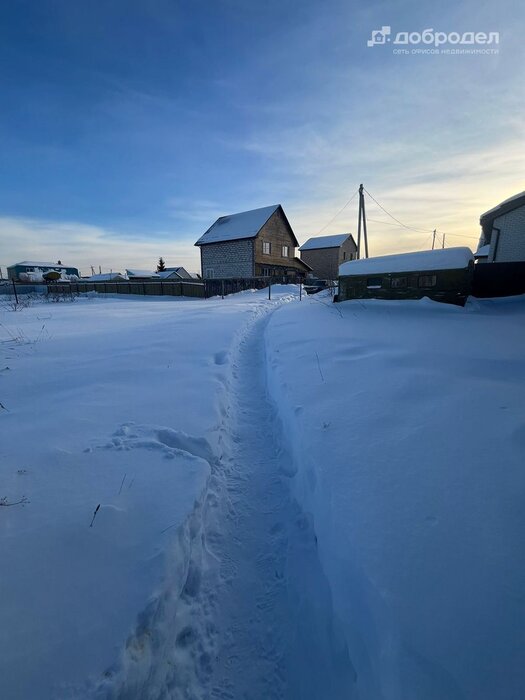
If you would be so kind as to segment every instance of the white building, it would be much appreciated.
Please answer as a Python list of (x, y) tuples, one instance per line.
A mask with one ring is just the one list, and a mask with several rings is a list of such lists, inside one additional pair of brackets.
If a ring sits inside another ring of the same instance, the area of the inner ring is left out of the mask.
[(477, 251), (475, 255), (479, 263), (486, 262), (510, 262), (525, 261), (525, 192), (521, 192), (508, 199), (481, 215), (480, 220), (482, 231)]

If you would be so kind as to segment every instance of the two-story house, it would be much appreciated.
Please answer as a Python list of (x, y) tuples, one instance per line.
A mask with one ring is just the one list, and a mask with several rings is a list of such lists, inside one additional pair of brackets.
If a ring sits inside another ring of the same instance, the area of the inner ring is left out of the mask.
[(314, 276), (321, 279), (328, 279), (335, 280), (338, 276), (339, 266), (344, 262), (356, 259), (357, 255), (357, 247), (352, 235), (349, 233), (338, 234), (325, 236), (319, 236), (308, 239), (300, 248), (301, 260), (312, 268)]
[(311, 269), (294, 255), (298, 242), (281, 205), (278, 204), (218, 218), (195, 244), (200, 248), (202, 278), (245, 278), (261, 276), (304, 276)]

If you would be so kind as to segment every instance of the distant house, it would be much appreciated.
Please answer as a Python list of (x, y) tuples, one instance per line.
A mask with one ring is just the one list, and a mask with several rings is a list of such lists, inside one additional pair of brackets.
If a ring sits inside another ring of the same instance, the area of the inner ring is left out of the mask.
[(57, 272), (63, 279), (80, 278), (80, 274), (78, 268), (64, 265), (60, 263), (41, 262), (27, 261), (23, 261), (10, 266), (7, 269), (9, 279), (17, 281), (42, 282), (46, 273)]
[(159, 273), (145, 270), (133, 269), (126, 269), (128, 280), (133, 281), (145, 281), (151, 279), (159, 279)]
[(508, 199), (481, 215), (480, 220), (482, 231), (476, 256), (478, 263), (487, 262), (512, 262), (525, 261), (525, 192), (521, 192)]
[(84, 279), (90, 282), (111, 282), (124, 281), (127, 279), (125, 275), (117, 272), (109, 273), (96, 274)]
[(274, 205), (258, 209), (220, 217), (194, 245), (200, 247), (202, 278), (236, 278), (260, 276), (306, 275), (310, 268), (294, 256), (298, 242), (281, 205)]
[(385, 299), (416, 299), (428, 297), (437, 301), (459, 304), (464, 304), (468, 295), (472, 292), (474, 265), (473, 255), (470, 249), (465, 247), (450, 248), (383, 256), (346, 262), (341, 265), (339, 271), (339, 288), (338, 301), (372, 298)]
[(191, 280), (192, 278), (191, 274), (182, 266), (176, 267), (167, 267), (162, 271), (158, 273), (161, 279), (175, 279), (177, 278), (182, 279)]
[(352, 235), (348, 233), (316, 237), (308, 239), (300, 248), (301, 260), (311, 267), (314, 276), (320, 279), (337, 279), (338, 273), (339, 265), (346, 261), (355, 259), (357, 255), (357, 247)]

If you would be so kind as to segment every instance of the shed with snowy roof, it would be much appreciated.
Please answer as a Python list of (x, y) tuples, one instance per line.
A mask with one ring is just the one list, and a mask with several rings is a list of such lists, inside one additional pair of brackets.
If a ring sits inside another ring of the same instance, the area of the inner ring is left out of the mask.
[(274, 277), (279, 276), (304, 276), (311, 269), (294, 256), (298, 242), (281, 205), (278, 204), (218, 218), (194, 245), (200, 247), (202, 278), (246, 278), (262, 276)]
[(339, 265), (347, 261), (354, 260), (357, 255), (357, 247), (352, 234), (347, 233), (313, 237), (309, 239), (299, 248), (302, 261), (309, 265), (312, 269), (314, 276), (320, 279), (337, 279)]
[(385, 299), (416, 299), (427, 297), (439, 301), (463, 305), (472, 290), (474, 267), (474, 259), (471, 249), (464, 247), (451, 248), (390, 255), (350, 261), (341, 265), (339, 269), (339, 286), (338, 301), (372, 298)]

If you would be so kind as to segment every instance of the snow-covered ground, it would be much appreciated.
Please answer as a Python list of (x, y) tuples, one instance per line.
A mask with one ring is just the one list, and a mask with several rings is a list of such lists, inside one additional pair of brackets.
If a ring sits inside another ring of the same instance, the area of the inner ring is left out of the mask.
[(333, 306), (328, 295), (297, 299), (297, 289), (277, 288), (270, 303), (265, 291), (209, 300), (85, 298), (72, 303), (38, 303), (19, 312), (0, 309), (0, 498), (17, 505), (0, 507), (0, 698), (81, 699), (264, 700), (518, 700), (525, 685), (525, 565), (522, 556), (525, 434), (525, 299), (470, 301), (464, 309), (430, 302), (347, 302)]
[(376, 700), (520, 700), (525, 690), (525, 522), (523, 516), (525, 486), (525, 297), (468, 302), (465, 308), (422, 301), (355, 301), (334, 305), (318, 296), (273, 314), (267, 330), (269, 372), (273, 399), (278, 405), (297, 471), (292, 488), (304, 510), (312, 514), (322, 567), (330, 583), (335, 613), (342, 625), (357, 678), (358, 697)]
[[(0, 697), (6, 700), (78, 696), (80, 686), (92, 687), (108, 668), (117, 667), (128, 635), (156, 608), (165, 590), (174, 591), (184, 583), (192, 547), (195, 502), (199, 500), (209, 477), (226, 400), (225, 386), (229, 372), (229, 354), (236, 337), (262, 307), (272, 309), (265, 292), (245, 293), (223, 300), (167, 300), (82, 298), (73, 303), (37, 303), (18, 312), (0, 307), (0, 496), (10, 504), (26, 498), (30, 503), (0, 507)], [(91, 517), (99, 503), (100, 508), (90, 528)], [(284, 288), (283, 299), (291, 292)]]

